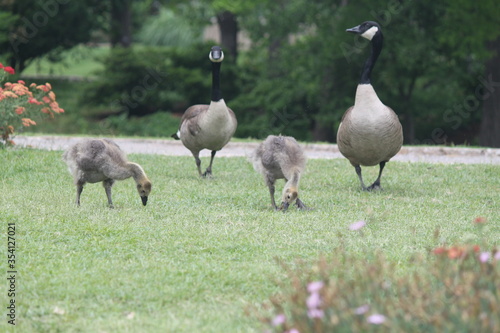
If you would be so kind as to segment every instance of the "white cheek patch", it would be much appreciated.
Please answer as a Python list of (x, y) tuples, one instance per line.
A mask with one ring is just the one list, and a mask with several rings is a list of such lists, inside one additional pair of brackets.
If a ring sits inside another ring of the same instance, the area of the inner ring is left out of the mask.
[(379, 30), (378, 27), (374, 26), (373, 26), (362, 34), (360, 35), (363, 37), (371, 41), (373, 37), (378, 31)]

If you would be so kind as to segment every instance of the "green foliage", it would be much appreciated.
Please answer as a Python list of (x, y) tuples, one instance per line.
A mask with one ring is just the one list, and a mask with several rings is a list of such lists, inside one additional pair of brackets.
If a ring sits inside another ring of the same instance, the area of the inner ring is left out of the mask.
[(281, 263), (288, 277), (280, 283), (281, 293), (272, 297), (265, 307), (269, 307), (273, 315), (265, 314), (260, 318), (275, 332), (420, 332), (495, 332), (500, 330), (500, 293), (497, 287), (500, 282), (500, 250), (475, 246), (455, 246), (448, 248), (436, 248), (430, 255), (412, 257), (411, 262), (412, 270), (402, 273), (395, 263), (389, 261), (380, 253), (373, 254), (367, 249), (365, 258), (354, 257), (343, 246), (336, 250), (335, 255), (328, 258), (323, 257), (311, 265), (301, 261), (292, 267)]
[[(89, 84), (84, 95), (84, 102), (107, 107), (109, 115), (117, 112), (137, 116), (141, 116), (161, 110), (167, 110), (174, 113), (181, 113), (192, 104), (208, 104), (210, 100), (211, 72), (211, 64), (207, 57), (212, 43), (199, 43), (186, 48), (132, 48), (126, 49), (114, 48), (109, 55), (102, 60), (104, 70), (98, 73), (97, 81)], [(224, 63), (221, 76), (223, 82), (230, 82), (234, 75), (233, 65)], [(236, 94), (238, 87), (230, 84), (222, 83), (223, 96), (230, 98)]]
[(174, 11), (167, 9), (160, 9), (159, 14), (152, 16), (145, 22), (137, 36), (139, 42), (147, 45), (179, 47), (187, 47), (201, 42), (202, 32), (203, 27), (193, 25), (187, 17), (177, 15)]
[(94, 0), (90, 0), (67, 3), (54, 1), (50, 2), (39, 0), (35, 1), (29, 0), (22, 0), (11, 2), (3, 2), (0, 6), (0, 10), (10, 13), (12, 18), (17, 20), (10, 19), (8, 25), (8, 39), (0, 43), (0, 50), (9, 58), (9, 62), (18, 72), (22, 72), (29, 62), (45, 54), (49, 54), (57, 59), (57, 54), (63, 50), (70, 48), (78, 44), (89, 40), (91, 32), (96, 26), (97, 21), (93, 18), (98, 10), (98, 6), (90, 7), (97, 4)]

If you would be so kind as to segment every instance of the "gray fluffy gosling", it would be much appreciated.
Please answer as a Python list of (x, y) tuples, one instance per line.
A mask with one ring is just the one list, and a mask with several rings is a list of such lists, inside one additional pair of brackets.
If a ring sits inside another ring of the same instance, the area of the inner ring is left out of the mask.
[(63, 159), (68, 166), (70, 172), (74, 178), (74, 182), (77, 187), (76, 200), (76, 204), (80, 207), (80, 197), (85, 183), (93, 183), (102, 182), (107, 196), (110, 208), (114, 208), (111, 196), (111, 190), (112, 186), (116, 180), (122, 180), (133, 177), (137, 185), (137, 190), (144, 206), (147, 204), (148, 198), (151, 191), (152, 185), (141, 166), (135, 163), (128, 162), (126, 155), (115, 142), (105, 139), (91, 139), (79, 142), (70, 147), (63, 155)]
[[(285, 212), (294, 201), (299, 209), (308, 209), (298, 197), (298, 189), (301, 176), (305, 168), (306, 158), (301, 148), (297, 142), (293, 137), (270, 135), (260, 144), (249, 158), (253, 165), (255, 170), (263, 175), (269, 190), (272, 204), (275, 210), (283, 209)], [(277, 207), (274, 196), (275, 190), (275, 180), (284, 178), (286, 182), (282, 193), (281, 208)]]
[[(398, 117), (392, 109), (381, 102), (371, 84), (371, 72), (382, 49), (383, 37), (380, 26), (376, 22), (368, 21), (345, 31), (357, 34), (371, 41), (372, 49), (370, 57), (366, 60), (356, 92), (354, 105), (347, 110), (343, 116), (337, 132), (337, 143), (340, 151), (350, 162), (354, 167), (360, 181), (363, 190), (370, 191), (376, 189), (381, 189), (381, 177), (385, 164), (398, 153), (401, 148), (403, 141), (402, 127)], [(363, 181), (361, 170), (361, 166), (372, 166), (379, 165), (379, 172), (378, 177), (372, 185), (366, 187)]]
[[(234, 133), (237, 127), (237, 121), (234, 113), (231, 109), (227, 107), (221, 93), (220, 86), (220, 73), (221, 63), (224, 58), (224, 54), (222, 50), (219, 46), (213, 46), (209, 54), (209, 58), (212, 63), (212, 88), (211, 101), (210, 105), (193, 105), (186, 110), (181, 119), (179, 130), (171, 136), (178, 140), (180, 139), (185, 147), (190, 150), (195, 159), (199, 175), (204, 177), (212, 175), (212, 164), (217, 151), (221, 150), (230, 140)], [(199, 153), (202, 149), (207, 149), (211, 150), (211, 155), (210, 164), (202, 175)]]

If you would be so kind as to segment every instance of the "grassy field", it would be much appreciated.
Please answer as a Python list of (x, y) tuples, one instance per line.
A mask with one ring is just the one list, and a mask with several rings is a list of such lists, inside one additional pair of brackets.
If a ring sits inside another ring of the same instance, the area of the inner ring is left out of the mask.
[[(415, 269), (408, 260), (412, 254), (426, 252), (437, 245), (476, 241), (481, 237), (494, 246), (500, 238), (500, 166), (484, 165), (442, 165), (391, 162), (387, 165), (382, 182), (384, 191), (373, 193), (361, 192), (354, 170), (346, 160), (310, 160), (301, 184), (301, 198), (312, 211), (298, 211), (293, 207), (285, 214), (271, 210), (268, 192), (261, 178), (244, 158), (216, 158), (213, 179), (198, 179), (193, 158), (150, 155), (130, 155), (129, 159), (142, 165), (153, 182), (153, 190), (147, 206), (143, 207), (131, 179), (117, 183), (114, 188), (115, 209), (107, 208), (104, 190), (99, 183), (85, 186), (80, 209), (74, 206), (75, 188), (59, 153), (25, 149), (20, 150), (1, 150), (0, 184), (1, 188), (0, 214), (4, 237), (2, 251), (7, 248), (7, 223), (15, 223), (17, 252), (17, 330), (24, 332), (262, 332), (261, 323), (244, 312), (251, 305), (259, 304), (278, 290), (273, 280), (285, 275), (275, 261), (276, 256), (292, 263), (297, 257), (312, 261), (322, 254), (338, 254), (341, 242), (348, 253), (364, 261), (368, 253), (380, 250), (404, 272)], [(472, 222), (478, 215), (490, 220), (486, 234), (479, 235)], [(359, 220), (368, 221), (362, 233), (350, 231), (348, 225)], [(366, 182), (376, 177), (376, 167), (365, 171)], [(3, 304), (7, 304), (6, 279), (1, 285)], [(4, 314), (0, 331), (8, 329)], [(441, 232), (438, 240), (433, 235), (438, 227)]]

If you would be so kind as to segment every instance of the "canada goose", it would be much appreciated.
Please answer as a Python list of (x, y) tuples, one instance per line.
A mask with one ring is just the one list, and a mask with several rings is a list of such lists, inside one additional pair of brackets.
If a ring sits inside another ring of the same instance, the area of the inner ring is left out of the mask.
[(76, 187), (77, 185), (76, 204), (80, 206), (80, 197), (85, 183), (96, 183), (102, 181), (108, 200), (109, 207), (113, 208), (111, 196), (111, 188), (115, 180), (122, 180), (133, 177), (137, 185), (137, 189), (144, 206), (147, 204), (152, 185), (141, 166), (135, 163), (128, 162), (126, 155), (115, 142), (105, 139), (92, 139), (79, 142), (68, 148), (63, 155), (64, 160), (68, 166), (70, 172), (73, 176)]
[[(382, 49), (383, 37), (380, 26), (375, 22), (368, 21), (345, 31), (355, 33), (371, 41), (372, 49), (370, 57), (366, 60), (356, 92), (354, 106), (350, 107), (343, 115), (337, 134), (337, 143), (340, 151), (353, 165), (361, 183), (363, 190), (381, 189), (381, 177), (384, 166), (390, 159), (398, 153), (401, 148), (403, 141), (402, 127), (398, 117), (392, 109), (381, 102), (370, 82), (371, 72)], [(366, 187), (362, 179), (361, 166), (373, 166), (379, 164), (379, 172), (378, 177), (372, 185)]]
[[(209, 54), (209, 58), (212, 63), (212, 86), (211, 101), (210, 105), (193, 105), (186, 110), (181, 119), (179, 130), (171, 136), (176, 139), (180, 139), (185, 147), (190, 150), (195, 159), (199, 175), (204, 177), (212, 175), (212, 166), (213, 160), (217, 151), (222, 149), (229, 141), (235, 132), (237, 125), (237, 121), (234, 112), (226, 106), (224, 99), (222, 97), (220, 87), (220, 71), (221, 63), (224, 58), (224, 54), (222, 50), (219, 46), (213, 46)], [(201, 173), (201, 161), (199, 157), (199, 152), (204, 149), (211, 149), (211, 155), (210, 163), (204, 174)]]
[(307, 208), (298, 197), (298, 188), (301, 175), (305, 168), (306, 158), (300, 146), (293, 137), (269, 135), (264, 142), (259, 145), (250, 157), (250, 161), (253, 163), (254, 169), (262, 174), (269, 189), (272, 204), (274, 209), (278, 210), (274, 197), (275, 189), (275, 180), (284, 178), (286, 182), (282, 194), (282, 203), (280, 209), (287, 210), (290, 204), (296, 201), (297, 208), (302, 209)]

